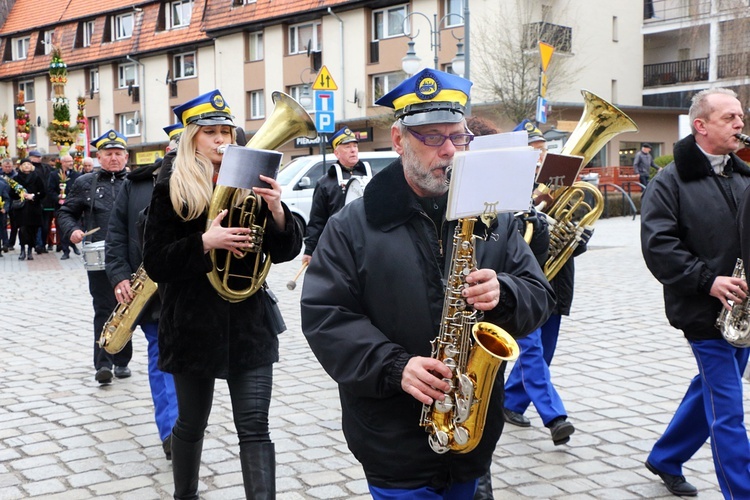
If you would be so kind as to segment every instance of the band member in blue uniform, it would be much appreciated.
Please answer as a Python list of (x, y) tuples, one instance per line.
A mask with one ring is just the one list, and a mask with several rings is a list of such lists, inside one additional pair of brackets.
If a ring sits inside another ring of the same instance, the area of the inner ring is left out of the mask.
[(680, 496), (696, 496), (698, 489), (685, 480), (681, 467), (710, 439), (716, 475), (725, 498), (750, 499), (750, 445), (744, 422), (742, 371), (747, 365), (749, 350), (729, 345), (715, 324), (721, 309), (729, 307), (727, 300), (743, 300), (747, 295), (747, 283), (743, 279), (731, 276), (741, 249), (736, 220), (741, 196), (750, 184), (750, 168), (733, 153), (741, 146), (736, 136), (743, 128), (744, 108), (732, 90), (718, 88), (701, 91), (694, 96), (689, 112), (692, 134), (678, 141), (674, 148), (674, 161), (649, 183), (642, 200), (641, 239), (643, 256), (650, 271), (663, 284), (666, 315), (671, 325), (682, 331), (696, 360), (699, 373), (691, 381), (684, 397), (671, 421), (652, 449), (645, 464), (648, 470), (660, 477), (670, 492)]
[(305, 248), (302, 263), (308, 264), (322, 232), (329, 218), (343, 207), (345, 203), (345, 187), (351, 176), (368, 177), (372, 175), (368, 166), (359, 160), (358, 149), (358, 141), (354, 133), (348, 127), (344, 127), (331, 136), (329, 143), (332, 148), (337, 161), (333, 163), (325, 174), (318, 179), (315, 187), (308, 225), (306, 229)]
[[(425, 70), (406, 80), (377, 102), (395, 110), (396, 121), (391, 128), (392, 144), (401, 157), (371, 179), (362, 198), (353, 201), (330, 219), (320, 239), (303, 286), (301, 306), (303, 332), (317, 358), (339, 386), (345, 438), (352, 453), (361, 463), (374, 499), (464, 499), (473, 497), (478, 479), (486, 473), (503, 426), (503, 418), (489, 418), (477, 448), (467, 453), (435, 453), (428, 443), (428, 435), (420, 425), (422, 406), (444, 399), (451, 370), (439, 359), (431, 358), (431, 344), (440, 330), (445, 292), (443, 280), (451, 266), (451, 238), (457, 223), (444, 220), (447, 203), (447, 170), (456, 152), (464, 150), (474, 137), (466, 128), (464, 113), (471, 85), (469, 80), (435, 70)], [(551, 290), (532, 253), (516, 229), (512, 214), (501, 214), (488, 225), (478, 221), (475, 227), (477, 268), (464, 278), (471, 285), (462, 292), (467, 303), (484, 313), (484, 321), (494, 323), (516, 336), (531, 332), (545, 321), (554, 302)], [(503, 389), (501, 369), (489, 400), (489, 415), (501, 416)]]
[[(90, 144), (97, 149), (97, 157), (101, 164), (101, 170), (83, 175), (76, 179), (69, 191), (64, 204), (59, 207), (57, 216), (62, 238), (66, 238), (74, 245), (82, 243), (85, 237), (87, 242), (105, 241), (111, 210), (127, 173), (126, 166), (128, 159), (127, 138), (114, 130), (109, 130)], [(132, 376), (128, 365), (132, 356), (132, 342), (128, 342), (123, 350), (113, 356), (99, 347), (98, 341), (104, 325), (118, 303), (103, 266), (100, 270), (88, 270), (89, 290), (93, 300), (94, 316), (94, 345), (93, 358), (95, 371), (95, 380), (104, 386), (112, 382), (113, 375), (118, 378), (126, 378)]]

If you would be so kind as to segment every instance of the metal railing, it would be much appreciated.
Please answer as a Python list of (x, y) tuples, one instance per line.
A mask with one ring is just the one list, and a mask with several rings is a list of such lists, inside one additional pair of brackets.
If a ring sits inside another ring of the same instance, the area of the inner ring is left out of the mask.
[(667, 85), (679, 83), (701, 81), (708, 81), (709, 75), (709, 57), (681, 61), (674, 61), (662, 63), (644, 65), (644, 78), (643, 83), (644, 87), (651, 87)]

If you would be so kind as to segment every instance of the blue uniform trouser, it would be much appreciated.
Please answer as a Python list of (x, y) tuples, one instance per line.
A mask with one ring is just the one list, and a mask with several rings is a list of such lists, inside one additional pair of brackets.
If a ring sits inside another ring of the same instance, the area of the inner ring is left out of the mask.
[(429, 487), (425, 487), (414, 489), (395, 489), (379, 488), (368, 484), (371, 495), (374, 500), (461, 500), (472, 499), (476, 491), (478, 479), (467, 482), (454, 484), (447, 488), (437, 489)]
[(568, 417), (564, 405), (558, 393), (552, 383), (549, 367), (555, 351), (561, 320), (561, 315), (552, 315), (544, 325), (527, 336), (517, 340), (520, 348), (520, 355), (509, 375), (505, 385), (505, 408), (512, 411), (523, 414), (532, 401), (545, 426), (558, 417)]
[(155, 411), (155, 420), (161, 440), (163, 441), (170, 435), (178, 414), (177, 401), (172, 374), (163, 372), (158, 368), (159, 352), (157, 335), (158, 323), (146, 323), (141, 325), (148, 344), (148, 371), (150, 388)]
[(699, 373), (691, 382), (684, 397), (666, 430), (653, 447), (648, 460), (657, 470), (674, 475), (682, 475), (682, 465), (693, 456), (709, 437), (718, 482), (725, 498), (750, 499), (750, 445), (743, 419), (742, 373), (747, 363), (750, 350), (735, 348), (723, 340), (689, 341), (698, 365)]

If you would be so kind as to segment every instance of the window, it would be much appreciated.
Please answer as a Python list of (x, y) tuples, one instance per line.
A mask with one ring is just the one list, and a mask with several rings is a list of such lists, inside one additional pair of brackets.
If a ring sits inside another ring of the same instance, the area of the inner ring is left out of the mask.
[(618, 42), (619, 40), (619, 30), (618, 17), (613, 15), (612, 20), (612, 41), (614, 42)]
[(250, 92), (250, 119), (261, 119), (265, 117), (265, 110), (264, 112), (265, 105), (264, 98), (264, 94), (263, 90), (259, 90)]
[(395, 88), (399, 84), (406, 79), (406, 74), (402, 71), (397, 72), (373, 76), (373, 106), (375, 101)]
[(94, 33), (94, 29), (95, 21), (87, 21), (82, 24), (83, 38), (83, 47), (87, 47), (91, 46)]
[(140, 123), (136, 112), (132, 112), (130, 113), (124, 113), (119, 115), (119, 129), (124, 136), (128, 137), (137, 136), (140, 134), (139, 127)]
[(138, 85), (137, 72), (136, 65), (133, 63), (129, 63), (127, 64), (120, 64), (118, 68), (118, 89), (126, 88), (132, 85), (134, 86)]
[(194, 77), (196, 76), (195, 59), (195, 52), (190, 52), (188, 53), (178, 54), (174, 56), (173, 72), (175, 80), (180, 79)]
[(263, 32), (260, 32), (249, 33), (248, 38), (249, 42), (248, 43), (248, 57), (249, 61), (255, 61), (262, 60), (264, 57)]
[(88, 134), (91, 139), (99, 138), (100, 134), (99, 119), (98, 117), (87, 117), (88, 127)]
[(289, 29), (289, 55), (295, 54), (306, 53), (309, 51), (319, 51), (321, 46), (322, 37), (321, 22), (315, 22), (291, 26)]
[(113, 20), (113, 24), (114, 40), (120, 40), (130, 38), (133, 32), (134, 18), (133, 12), (116, 16)]
[(52, 51), (52, 47), (54, 32), (54, 30), (49, 30), (47, 31), (43, 31), (40, 36), (40, 41), (41, 45), (39, 53), (41, 55), (49, 55)]
[(99, 92), (99, 72), (98, 68), (94, 68), (89, 70), (88, 75), (88, 86), (90, 96), (91, 94)]
[(34, 84), (33, 80), (23, 81), (19, 82), (18, 86), (18, 90), (24, 92), (24, 102), (31, 102), (35, 101), (35, 93)]
[(446, 6), (445, 11), (447, 16), (445, 21), (446, 27), (451, 27), (460, 26), (464, 24), (463, 16), (464, 8), (464, 0), (446, 0)]
[(31, 146), (36, 146), (37, 144), (37, 127), (32, 126), (30, 129), (28, 140), (28, 145)]
[(527, 50), (538, 50), (538, 42), (541, 41), (552, 45), (557, 52), (569, 54), (572, 49), (572, 28), (544, 22), (528, 23), (524, 27), (524, 33), (523, 48)]
[(378, 40), (402, 35), (410, 30), (409, 23), (403, 23), (408, 13), (407, 5), (373, 11), (373, 40)]
[[(297, 85), (288, 87), (288, 94), (304, 107), (305, 110), (309, 112), (315, 112), (315, 105), (313, 97), (310, 91), (310, 87), (307, 83), (302, 85)], [(309, 101), (306, 106), (302, 98), (304, 94)]]
[(24, 37), (20, 38), (15, 38), (11, 39), (12, 53), (12, 60), (21, 60), (26, 59), (28, 54), (30, 42), (30, 37)]
[(177, 0), (169, 3), (168, 8), (167, 28), (169, 29), (189, 26), (192, 10), (192, 0)]

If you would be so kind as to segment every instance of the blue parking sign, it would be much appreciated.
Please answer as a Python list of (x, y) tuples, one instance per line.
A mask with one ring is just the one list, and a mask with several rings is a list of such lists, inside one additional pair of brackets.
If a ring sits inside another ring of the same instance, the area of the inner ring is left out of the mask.
[(319, 134), (331, 134), (335, 132), (334, 114), (333, 112), (317, 111), (315, 117), (315, 122), (316, 128)]

